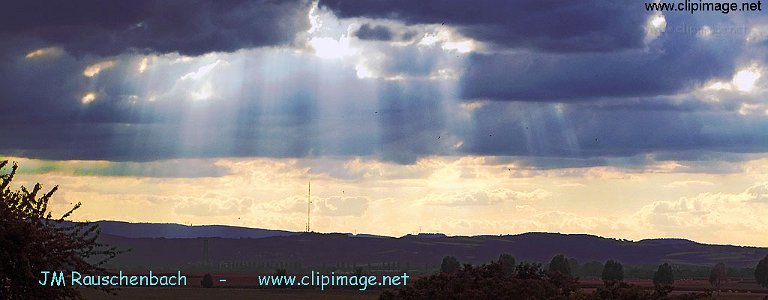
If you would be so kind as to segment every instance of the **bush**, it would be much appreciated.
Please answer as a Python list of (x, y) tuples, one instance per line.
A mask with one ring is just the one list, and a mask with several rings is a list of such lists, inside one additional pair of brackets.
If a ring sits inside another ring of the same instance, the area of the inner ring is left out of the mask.
[(624, 279), (623, 267), (621, 263), (611, 260), (608, 260), (605, 264), (603, 269), (601, 279), (607, 282), (620, 281)]
[(664, 263), (659, 266), (657, 271), (654, 273), (653, 280), (655, 286), (659, 287), (672, 286), (674, 283), (674, 277), (672, 267), (668, 263)]
[(756, 281), (761, 285), (766, 288), (768, 288), (768, 255), (766, 255), (766, 257), (761, 260), (756, 267), (754, 273)]
[(516, 263), (515, 259), (512, 255), (507, 253), (504, 253), (499, 256), (499, 262), (502, 266), (503, 271), (510, 274), (514, 273), (516, 267)]
[(453, 273), (460, 269), (460, 264), (456, 257), (452, 256), (445, 256), (442, 261), (441, 266), (441, 272), (446, 273)]
[(570, 265), (568, 261), (568, 259), (566, 259), (564, 255), (560, 254), (553, 257), (550, 263), (548, 268), (550, 272), (559, 272), (564, 274), (571, 275), (571, 270)]
[[(96, 242), (99, 235), (98, 225), (90, 223), (69, 223), (64, 221), (81, 205), (78, 203), (60, 218), (53, 218), (47, 207), (49, 201), (58, 188), (54, 188), (42, 195), (42, 185), (36, 184), (31, 191), (22, 186), (19, 190), (11, 190), (10, 186), (18, 168), (15, 163), (10, 172), (0, 176), (0, 299), (61, 299), (82, 298), (78, 289), (71, 285), (52, 287), (49, 280), (47, 287), (38, 282), (41, 278), (41, 271), (54, 271), (68, 273), (73, 270), (85, 274), (102, 275), (108, 273), (102, 266), (121, 252), (115, 248)], [(95, 288), (113, 294), (114, 287), (100, 286)], [(0, 173), (7, 165), (8, 161), (0, 161)]]

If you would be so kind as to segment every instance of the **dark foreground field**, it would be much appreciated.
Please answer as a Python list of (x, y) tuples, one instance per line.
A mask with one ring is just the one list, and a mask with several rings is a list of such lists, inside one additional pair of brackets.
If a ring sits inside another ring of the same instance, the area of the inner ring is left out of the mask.
[[(83, 295), (90, 300), (106, 299), (115, 300), (142, 299), (152, 300), (157, 299), (221, 300), (230, 299), (377, 299), (382, 291), (374, 289), (365, 291), (343, 290), (328, 290), (322, 291), (318, 289), (313, 290), (305, 289), (263, 289), (252, 287), (221, 287), (208, 289), (196, 287), (175, 288), (122, 288), (116, 297), (90, 289), (83, 289)], [(738, 299), (742, 300), (757, 299), (762, 299), (768, 295), (768, 291), (753, 282), (743, 282), (735, 280), (723, 284), (722, 292), (713, 295), (713, 299)], [(680, 280), (676, 281), (674, 293), (709, 291), (711, 287), (707, 280)], [(581, 280), (582, 291), (589, 292), (602, 283), (601, 281), (592, 279)], [(626, 282), (643, 286), (652, 289), (652, 282), (648, 280), (636, 280), (630, 279)]]
[[(329, 291), (297, 290), (280, 290), (233, 288), (216, 288), (212, 289), (194, 288), (123, 288), (116, 297), (89, 289), (82, 293), (87, 300), (98, 300), (102, 299), (117, 300), (142, 299), (151, 300), (170, 299), (198, 300), (252, 299), (377, 299), (381, 291), (375, 290), (362, 292), (333, 290)], [(712, 299), (727, 299), (740, 300), (763, 299), (766, 294), (745, 293), (737, 292), (723, 292)]]
[(119, 291), (117, 296), (113, 296), (89, 289), (82, 292), (87, 300), (98, 300), (102, 299), (117, 300), (141, 299), (148, 300), (172, 299), (185, 300), (214, 300), (237, 299), (349, 299), (378, 299), (380, 292), (376, 290), (363, 292), (330, 290), (329, 291), (311, 290), (269, 289), (225, 288), (214, 288), (210, 289), (198, 288), (124, 288)]

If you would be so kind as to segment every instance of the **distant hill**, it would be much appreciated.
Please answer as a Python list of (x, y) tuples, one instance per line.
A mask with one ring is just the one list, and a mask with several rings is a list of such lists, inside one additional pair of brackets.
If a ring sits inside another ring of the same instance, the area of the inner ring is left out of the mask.
[(97, 221), (102, 233), (110, 235), (132, 238), (196, 238), (207, 237), (230, 238), (261, 238), (279, 236), (286, 236), (299, 234), (294, 232), (231, 226), (217, 225), (208, 225), (192, 226), (176, 224), (150, 223), (133, 223), (117, 221)]
[(157, 268), (181, 268), (202, 263), (204, 239), (209, 241), (209, 261), (214, 264), (232, 262), (287, 263), (299, 263), (305, 266), (334, 265), (340, 263), (363, 265), (368, 264), (396, 262), (413, 266), (436, 265), (444, 255), (455, 255), (461, 262), (476, 263), (485, 263), (497, 258), (500, 253), (510, 253), (520, 261), (548, 262), (555, 254), (562, 254), (575, 258), (581, 263), (614, 259), (630, 265), (651, 265), (665, 262), (690, 265), (711, 266), (721, 261), (730, 267), (754, 267), (759, 260), (768, 255), (768, 248), (700, 244), (692, 241), (673, 239), (645, 240), (638, 242), (605, 238), (582, 234), (532, 233), (496, 236), (451, 237), (439, 234), (409, 235), (398, 238), (366, 235), (301, 233), (223, 226), (188, 226), (173, 224), (135, 224), (119, 222), (104, 222), (101, 241), (132, 251), (119, 256), (112, 263), (117, 266), (139, 266)]

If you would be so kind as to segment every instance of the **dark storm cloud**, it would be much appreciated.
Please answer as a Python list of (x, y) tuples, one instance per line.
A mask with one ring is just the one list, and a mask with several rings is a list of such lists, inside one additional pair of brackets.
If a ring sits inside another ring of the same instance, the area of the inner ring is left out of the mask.
[(360, 39), (365, 40), (390, 41), (393, 37), (393, 32), (387, 27), (379, 25), (374, 25), (364, 24), (355, 32), (355, 36)]
[(198, 55), (210, 52), (230, 52), (245, 48), (290, 44), (297, 32), (306, 30), (309, 26), (307, 16), (310, 1), (300, 0), (293, 1), (247, 0), (222, 1), (204, 0), (182, 1), (130, 0), (100, 1), (96, 0), (50, 1), (33, 0), (29, 1), (15, 1), (4, 4), (0, 14), (0, 36), (6, 38), (36, 38), (47, 44), (61, 47), (76, 55), (89, 54), (105, 56), (116, 55), (130, 50), (163, 53), (177, 52), (186, 55)]
[(189, 178), (212, 177), (219, 177), (227, 175), (231, 173), (228, 168), (220, 166), (209, 160), (168, 160), (149, 163), (121, 162), (103, 162), (81, 161), (72, 162), (44, 161), (31, 160), (21, 163), (20, 174), (45, 174), (49, 173), (64, 174), (68, 174), (80, 176), (119, 176), (165, 178)]
[(416, 81), (411, 83), (396, 82), (388, 83), (381, 88), (381, 96), (379, 100), (379, 109), (375, 114), (381, 129), (381, 155), (383, 159), (400, 163), (414, 163), (420, 156), (430, 155), (440, 151), (437, 139), (445, 125), (445, 116), (441, 106), (441, 95), (437, 87), (427, 82)]
[[(529, 160), (532, 165), (551, 166), (553, 162), (558, 165), (601, 164), (600, 160), (559, 161), (545, 158), (588, 158), (627, 157), (651, 153), (667, 153), (656, 158), (661, 161), (670, 158), (684, 160), (713, 160), (705, 155), (722, 156), (714, 152), (747, 153), (764, 152), (768, 150), (768, 135), (764, 129), (768, 122), (758, 117), (743, 117), (731, 114), (726, 116), (718, 114), (674, 111), (624, 110), (605, 110), (583, 105), (559, 105), (532, 103), (515, 103), (493, 102), (474, 111), (471, 129), (464, 132), (464, 153), (482, 155), (507, 155), (544, 158), (540, 161), (535, 159)], [(672, 156), (668, 153), (678, 153), (678, 156)]]
[(536, 101), (592, 100), (602, 97), (625, 97), (669, 95), (694, 89), (713, 79), (728, 80), (734, 72), (736, 61), (744, 46), (744, 36), (738, 34), (715, 36), (710, 39), (703, 39), (696, 36), (696, 32), (688, 33), (674, 33), (674, 28), (702, 22), (692, 17), (671, 16), (667, 18), (669, 32), (663, 33), (645, 49), (628, 50), (608, 53), (575, 53), (563, 54), (522, 51), (514, 53), (480, 54), (473, 55), (463, 78), (463, 97), (468, 98), (484, 98), (497, 100)]
[(478, 40), (504, 47), (536, 49), (551, 52), (614, 51), (620, 49), (639, 48), (643, 46), (645, 15), (643, 11), (642, 3), (630, 1), (544, 1), (534, 0), (512, 1), (483, 0), (479, 1), (445, 0), (414, 1), (406, 0), (379, 1), (375, 0), (321, 0), (318, 5), (330, 8), (337, 16), (345, 18), (362, 17), (381, 19), (395, 19), (410, 24), (441, 24), (458, 28), (461, 33)]

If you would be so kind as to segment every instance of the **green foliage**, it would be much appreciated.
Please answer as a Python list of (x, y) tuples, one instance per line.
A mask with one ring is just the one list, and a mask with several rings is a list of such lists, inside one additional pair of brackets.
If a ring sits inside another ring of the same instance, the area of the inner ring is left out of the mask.
[(564, 255), (560, 254), (553, 257), (550, 263), (548, 268), (550, 272), (559, 272), (563, 274), (570, 275), (572, 274), (570, 266), (568, 260)]
[(655, 286), (660, 287), (666, 287), (674, 285), (674, 277), (672, 267), (668, 263), (664, 263), (659, 266), (657, 271), (654, 273), (653, 280)]
[(213, 286), (213, 279), (211, 274), (210, 273), (206, 273), (203, 277), (201, 281), (201, 286), (204, 288), (212, 288)]
[(510, 274), (514, 272), (516, 267), (516, 263), (515, 259), (511, 254), (507, 253), (504, 253), (499, 256), (498, 262), (501, 264), (503, 271)]
[(624, 273), (622, 264), (616, 261), (612, 260), (608, 260), (605, 264), (601, 276), (602, 280), (607, 282), (622, 281), (624, 278)]
[(715, 266), (711, 271), (709, 277), (709, 281), (712, 286), (718, 289), (719, 289), (723, 281), (725, 281), (727, 272), (725, 265), (723, 263), (719, 263), (715, 265)]
[(460, 268), (460, 264), (457, 258), (453, 256), (445, 256), (442, 261), (441, 266), (441, 272), (444, 273), (453, 273), (459, 270)]
[[(90, 223), (68, 223), (64, 221), (80, 206), (80, 202), (59, 218), (53, 218), (48, 209), (48, 203), (58, 188), (58, 186), (43, 194), (42, 185), (38, 183), (30, 190), (23, 186), (16, 190), (11, 190), (11, 184), (19, 167), (15, 163), (9, 172), (0, 176), (0, 241), (0, 298), (9, 299), (81, 299), (82, 297), (76, 287), (70, 285), (57, 287), (39, 285), (41, 271), (62, 271), (66, 274), (73, 270), (85, 274), (103, 275), (107, 273), (103, 265), (120, 253), (117, 249), (97, 242), (99, 234), (98, 225)], [(114, 287), (102, 286), (95, 288), (106, 292), (114, 293)], [(0, 173), (7, 167), (8, 161), (0, 161)]]
[(761, 260), (756, 267), (754, 273), (755, 278), (757, 282), (761, 285), (766, 288), (768, 288), (768, 255), (766, 255), (766, 257)]

